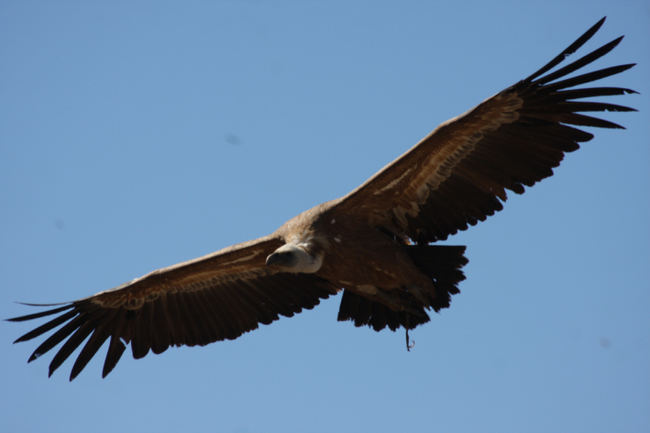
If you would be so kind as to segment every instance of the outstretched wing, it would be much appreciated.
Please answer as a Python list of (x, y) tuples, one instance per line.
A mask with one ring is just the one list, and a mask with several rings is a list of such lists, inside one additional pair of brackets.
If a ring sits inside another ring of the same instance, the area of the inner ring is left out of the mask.
[(104, 377), (114, 368), (130, 342), (134, 359), (143, 357), (150, 351), (159, 355), (171, 345), (204, 345), (219, 340), (234, 339), (246, 332), (257, 328), (259, 323), (268, 324), (283, 315), (289, 317), (305, 308), (310, 309), (337, 290), (329, 282), (311, 274), (295, 274), (276, 272), (265, 266), (266, 256), (284, 243), (279, 239), (271, 236), (233, 246), (200, 258), (158, 270), (113, 289), (42, 312), (14, 318), (9, 321), (23, 321), (58, 314), (55, 318), (19, 338), (15, 342), (26, 341), (56, 329), (31, 355), (29, 363), (65, 340), (48, 367), (50, 376), (89, 335), (71, 370), (70, 380), (74, 379), (106, 341), (110, 340), (103, 370)]
[(577, 113), (600, 111), (636, 111), (630, 108), (608, 103), (585, 101), (582, 98), (637, 93), (629, 89), (614, 87), (574, 88), (624, 71), (635, 65), (629, 64), (605, 68), (569, 78), (565, 77), (608, 53), (621, 41), (620, 37), (554, 72), (549, 72), (582, 46), (603, 25), (604, 17), (554, 59), (534, 74), (488, 99), (468, 112), (442, 124), (420, 142), (341, 200), (338, 206), (341, 211), (358, 215), (372, 224), (409, 237), (419, 243), (441, 240), (480, 221), (502, 209), (502, 202), (506, 200), (506, 189), (520, 193), (540, 180), (553, 174), (552, 168), (558, 166), (565, 153), (578, 149), (578, 143), (590, 140), (594, 135), (568, 125), (623, 128), (611, 122)]

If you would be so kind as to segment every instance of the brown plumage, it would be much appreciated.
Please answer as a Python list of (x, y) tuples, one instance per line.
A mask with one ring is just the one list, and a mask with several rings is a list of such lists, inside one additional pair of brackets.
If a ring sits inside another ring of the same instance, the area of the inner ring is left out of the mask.
[(25, 341), (54, 331), (29, 357), (30, 362), (61, 343), (49, 367), (50, 375), (85, 341), (72, 368), (70, 379), (74, 379), (105, 342), (109, 342), (103, 370), (104, 377), (114, 368), (129, 343), (134, 358), (165, 351), (169, 346), (204, 345), (218, 340), (233, 339), (264, 324), (314, 307), (324, 298), (343, 290), (338, 320), (352, 320), (356, 326), (368, 325), (378, 331), (386, 327), (411, 329), (430, 320), (426, 310), (449, 307), (451, 295), (458, 293), (458, 283), (463, 280), (464, 246), (430, 245), (486, 218), (501, 209), (508, 190), (518, 193), (553, 173), (566, 152), (577, 150), (578, 143), (590, 140), (593, 135), (569, 125), (622, 128), (614, 123), (578, 113), (600, 111), (633, 111), (629, 107), (582, 100), (586, 98), (636, 93), (629, 89), (614, 87), (574, 88), (629, 69), (633, 64), (610, 67), (566, 78), (570, 74), (610, 52), (623, 38), (617, 39), (563, 67), (550, 72), (592, 37), (604, 22), (603, 18), (543, 68), (460, 116), (443, 123), (419, 143), (345, 197), (321, 204), (295, 217), (269, 236), (233, 246), (197, 259), (160, 269), (123, 285), (55, 308), (8, 320), (21, 321), (56, 315), (53, 319), (15, 340)]

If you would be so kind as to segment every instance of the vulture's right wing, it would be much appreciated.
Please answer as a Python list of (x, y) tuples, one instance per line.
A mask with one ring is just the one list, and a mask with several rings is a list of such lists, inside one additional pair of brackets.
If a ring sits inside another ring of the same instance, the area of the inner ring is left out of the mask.
[(274, 271), (265, 265), (266, 256), (284, 243), (279, 238), (269, 236), (253, 241), (239, 244), (193, 260), (158, 270), (113, 289), (41, 312), (9, 319), (11, 321), (23, 321), (58, 314), (55, 318), (20, 337), (14, 342), (27, 341), (57, 328), (33, 353), (28, 361), (32, 361), (65, 340), (49, 365), (50, 376), (89, 335), (90, 337), (81, 350), (72, 368), (70, 380), (74, 379), (106, 341), (110, 341), (103, 369), (103, 376), (107, 375), (118, 362), (126, 347), (130, 342), (134, 359), (143, 357), (150, 351), (159, 354), (172, 345), (204, 345), (219, 340), (234, 339), (246, 332), (257, 328), (259, 323), (268, 324), (283, 315), (289, 317), (305, 308), (310, 309), (337, 290), (330, 283), (312, 274), (293, 274)]

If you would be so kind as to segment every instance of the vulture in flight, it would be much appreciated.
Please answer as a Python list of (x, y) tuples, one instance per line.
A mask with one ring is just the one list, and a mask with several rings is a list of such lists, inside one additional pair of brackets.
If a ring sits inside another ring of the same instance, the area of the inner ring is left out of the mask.
[(62, 343), (49, 365), (50, 376), (84, 341), (71, 370), (70, 380), (74, 379), (108, 340), (103, 377), (113, 370), (129, 343), (134, 358), (141, 358), (151, 351), (159, 355), (171, 346), (194, 346), (237, 337), (260, 326), (314, 307), (322, 300), (343, 290), (338, 320), (380, 329), (411, 329), (430, 320), (427, 311), (446, 308), (464, 277), (465, 247), (434, 244), (501, 210), (509, 189), (518, 194), (551, 174), (566, 154), (594, 136), (577, 127), (623, 128), (610, 121), (580, 113), (635, 110), (627, 107), (585, 98), (637, 93), (628, 88), (591, 86), (592, 82), (626, 71), (633, 63), (570, 75), (610, 52), (622, 40), (621, 36), (572, 62), (559, 66), (597, 32), (604, 22), (603, 18), (542, 68), (461, 115), (441, 124), (413, 147), (344, 197), (326, 202), (295, 216), (268, 236), (231, 246), (205, 256), (154, 271), (117, 287), (70, 303), (40, 305), (51, 309), (10, 319), (16, 323), (53, 315), (50, 320), (15, 340), (26, 341), (53, 331), (28, 358), (30, 362)]

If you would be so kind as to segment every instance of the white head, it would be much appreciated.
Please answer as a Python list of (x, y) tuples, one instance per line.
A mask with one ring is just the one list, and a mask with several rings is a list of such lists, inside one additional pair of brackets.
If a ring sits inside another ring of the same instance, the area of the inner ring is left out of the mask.
[(299, 273), (314, 273), (318, 271), (322, 265), (323, 257), (323, 253), (313, 256), (306, 251), (307, 245), (303, 243), (297, 244), (288, 243), (280, 247), (267, 257), (266, 264), (268, 266), (276, 267), (286, 272)]

